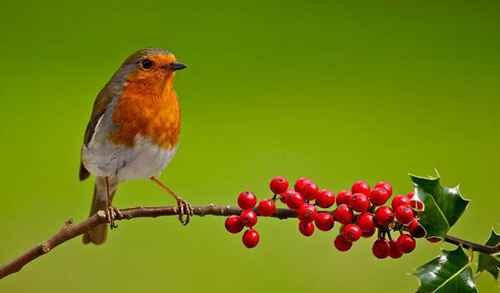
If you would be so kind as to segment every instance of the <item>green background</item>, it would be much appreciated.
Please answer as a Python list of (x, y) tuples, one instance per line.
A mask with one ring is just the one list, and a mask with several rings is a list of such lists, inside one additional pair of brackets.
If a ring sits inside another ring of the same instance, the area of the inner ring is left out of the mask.
[[(81, 221), (88, 213), (93, 182), (77, 182), (80, 145), (95, 95), (127, 55), (141, 47), (156, 46), (170, 49), (190, 68), (177, 74), (176, 87), (181, 100), (183, 119), (181, 145), (176, 157), (161, 178), (194, 204), (218, 203), (234, 205), (237, 192), (250, 189), (261, 197), (270, 196), (266, 186), (271, 176), (309, 176), (322, 186), (339, 191), (361, 177), (373, 184), (382, 178), (392, 182), (397, 192), (408, 192), (411, 187), (407, 172), (428, 175), (437, 167), (447, 185), (460, 184), (465, 195), (474, 201), (452, 232), (476, 241), (486, 241), (491, 227), (500, 221), (498, 193), (500, 86), (500, 4), (496, 1), (435, 1), (440, 3), (393, 1), (336, 2), (318, 1), (207, 1), (203, 2), (175, 1), (59, 1), (3, 1), (0, 15), (1, 187), (1, 224), (0, 264), (54, 233), (68, 217)], [(225, 232), (222, 217), (195, 218), (189, 226), (181, 227), (175, 218), (146, 219), (122, 222), (103, 247), (83, 246), (79, 239), (67, 243), (0, 283), (0, 292), (284, 292), (343, 292), (413, 292), (418, 286), (417, 279), (407, 274), (439, 253), (440, 246), (419, 241), (416, 252), (397, 260), (378, 261), (371, 255), (371, 241), (362, 240), (347, 254), (336, 252), (331, 243), (336, 232), (316, 234), (309, 240), (298, 234), (296, 221), (259, 220), (260, 244), (255, 250), (244, 249), (239, 236)], [(149, 181), (133, 181), (121, 185), (115, 203), (117, 207), (172, 204), (172, 200)], [(477, 282), (483, 293), (498, 290), (492, 277), (483, 274)]]

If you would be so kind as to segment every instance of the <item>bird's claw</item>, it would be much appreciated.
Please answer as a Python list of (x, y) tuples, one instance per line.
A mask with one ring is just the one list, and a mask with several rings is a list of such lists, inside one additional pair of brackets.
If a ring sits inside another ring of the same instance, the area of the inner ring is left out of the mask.
[(111, 230), (118, 228), (118, 225), (114, 222), (115, 218), (122, 218), (123, 216), (123, 215), (119, 209), (111, 206), (111, 207), (106, 208), (105, 213), (106, 211), (106, 217), (109, 224)]
[(193, 216), (193, 209), (190, 203), (179, 197), (178, 199), (177, 197), (177, 207), (179, 212), (178, 217), (178, 218), (182, 225), (187, 225), (190, 221), (191, 216)]

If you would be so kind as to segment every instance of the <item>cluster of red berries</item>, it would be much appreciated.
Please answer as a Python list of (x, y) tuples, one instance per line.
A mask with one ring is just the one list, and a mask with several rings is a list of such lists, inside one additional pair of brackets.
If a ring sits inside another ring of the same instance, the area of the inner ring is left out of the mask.
[[(276, 212), (276, 201), (278, 197), (290, 209), (294, 210), (299, 221), (298, 228), (301, 234), (307, 237), (313, 235), (316, 228), (322, 231), (330, 231), (336, 222), (341, 224), (340, 232), (334, 241), (334, 246), (340, 251), (348, 251), (354, 242), (358, 241), (361, 237), (368, 238), (372, 236), (377, 232), (377, 238), (372, 247), (373, 254), (378, 258), (384, 258), (388, 257), (397, 258), (414, 250), (416, 245), (415, 238), (425, 237), (425, 230), (418, 221), (418, 213), (423, 211), (423, 203), (411, 193), (404, 195), (397, 195), (392, 199), (390, 207), (386, 205), (393, 192), (392, 187), (389, 183), (383, 181), (378, 183), (373, 189), (364, 181), (358, 181), (353, 184), (350, 190), (341, 191), (336, 195), (328, 189), (321, 189), (312, 181), (306, 178), (298, 178), (293, 188), (289, 188), (289, 182), (282, 176), (271, 179), (270, 188), (274, 195), (272, 198), (260, 201), (257, 206), (257, 197), (252, 192), (241, 192), (238, 198), (238, 204), (242, 210), (239, 216), (234, 215), (227, 218), (225, 224), (228, 231), (232, 233), (239, 233), (246, 226), (248, 227), (243, 236), (242, 240), (245, 246), (249, 248), (255, 247), (259, 241), (259, 235), (254, 227), (257, 222), (257, 215), (264, 216), (273, 216)], [(399, 237), (394, 240), (390, 232), (399, 232)], [(336, 203), (337, 207), (333, 210), (317, 210), (330, 208)]]
[[(260, 237), (257, 231), (254, 227), (257, 223), (257, 214), (254, 209), (257, 202), (257, 198), (253, 193), (249, 192), (241, 192), (238, 197), (238, 205), (242, 210), (239, 216), (235, 215), (231, 215), (226, 219), (225, 224), (226, 230), (230, 232), (235, 234), (241, 232), (245, 226), (249, 228), (244, 232), (242, 239), (244, 245), (248, 248), (253, 248), (259, 243)], [(268, 205), (268, 209), (273, 208), (267, 215), (269, 216), (274, 214), (276, 207), (274, 201), (265, 201)], [(264, 201), (259, 202), (259, 207), (260, 207)]]
[[(334, 212), (334, 218), (343, 225), (334, 242), (335, 247), (341, 251), (347, 251), (352, 247), (352, 243), (358, 240), (362, 237), (369, 238), (377, 232), (377, 240), (373, 243), (372, 251), (375, 256), (382, 259), (387, 257), (398, 258), (404, 254), (412, 252), (415, 248), (416, 244), (415, 238), (425, 237), (425, 231), (418, 221), (417, 214), (423, 210), (423, 203), (413, 196), (413, 192), (406, 195), (397, 195), (392, 199), (390, 208), (386, 204), (392, 195), (392, 186), (386, 182), (380, 182), (372, 189), (365, 181), (356, 181), (350, 191), (341, 191), (337, 197), (337, 207)], [(398, 232), (399, 236), (394, 240), (390, 232)]]

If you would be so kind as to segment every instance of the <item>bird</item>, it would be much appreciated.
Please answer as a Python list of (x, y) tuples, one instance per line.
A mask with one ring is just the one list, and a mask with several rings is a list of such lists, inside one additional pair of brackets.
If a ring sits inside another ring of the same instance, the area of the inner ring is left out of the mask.
[(175, 198), (179, 212), (179, 220), (185, 226), (193, 214), (192, 206), (159, 179), (159, 175), (169, 163), (175, 154), (177, 149), (181, 124), (180, 106), (174, 86), (175, 73), (188, 67), (177, 61), (175, 55), (167, 50), (159, 48), (145, 48), (135, 52), (126, 59), (99, 93), (95, 99), (89, 121), (85, 130), (80, 159), (79, 180), (83, 181), (92, 175), (96, 177), (90, 215), (102, 209), (105, 213), (108, 221), (95, 227), (84, 234), (83, 243), (101, 244), (105, 242), (107, 233), (107, 223), (111, 229), (115, 228), (114, 218), (121, 212), (111, 205), (118, 186), (122, 182), (135, 179), (149, 179)]

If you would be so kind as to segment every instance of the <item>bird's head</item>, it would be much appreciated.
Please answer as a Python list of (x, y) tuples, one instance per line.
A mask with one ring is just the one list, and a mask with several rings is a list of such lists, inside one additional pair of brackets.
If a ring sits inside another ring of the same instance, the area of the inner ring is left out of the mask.
[(119, 91), (128, 84), (140, 88), (148, 89), (155, 92), (172, 89), (173, 85), (174, 73), (179, 70), (186, 68), (184, 64), (177, 62), (175, 55), (166, 50), (157, 48), (145, 48), (137, 51), (127, 58), (112, 78), (110, 85), (114, 88)]
[(157, 48), (147, 48), (139, 50), (128, 57), (123, 64), (121, 69), (127, 71), (134, 76), (134, 79), (149, 79), (164, 80), (173, 76), (175, 71), (187, 68), (184, 64), (177, 62), (175, 55), (166, 50)]

